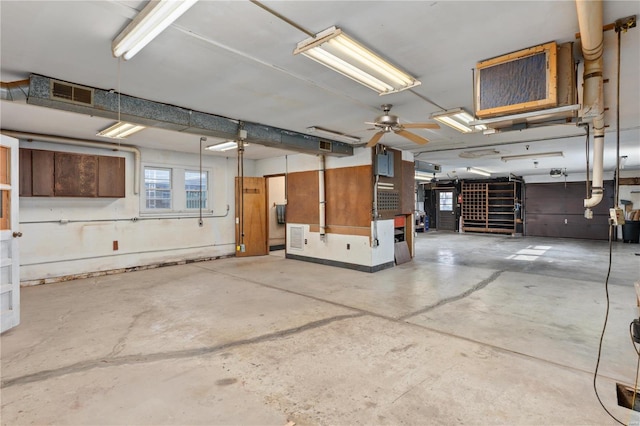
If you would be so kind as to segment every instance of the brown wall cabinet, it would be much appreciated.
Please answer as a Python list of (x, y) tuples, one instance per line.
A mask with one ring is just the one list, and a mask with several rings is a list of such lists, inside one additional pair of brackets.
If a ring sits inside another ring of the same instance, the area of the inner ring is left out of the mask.
[(125, 158), (71, 153), (41, 150), (20, 149), (20, 196), (27, 197), (87, 197), (91, 198), (100, 197), (121, 198), (125, 197)]

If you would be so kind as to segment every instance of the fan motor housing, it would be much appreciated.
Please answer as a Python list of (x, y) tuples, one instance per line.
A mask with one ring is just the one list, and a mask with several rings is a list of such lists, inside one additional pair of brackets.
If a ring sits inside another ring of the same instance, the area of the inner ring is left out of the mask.
[(380, 116), (376, 119), (376, 123), (383, 126), (394, 126), (398, 124), (398, 118), (397, 116), (388, 114), (389, 115), (384, 115)]

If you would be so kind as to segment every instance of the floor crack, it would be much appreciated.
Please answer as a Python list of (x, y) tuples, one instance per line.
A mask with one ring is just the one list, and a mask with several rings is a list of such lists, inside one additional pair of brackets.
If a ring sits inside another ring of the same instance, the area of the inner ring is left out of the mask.
[(54, 369), (42, 371), (2, 381), (0, 388), (7, 388), (12, 386), (37, 382), (74, 373), (115, 366), (138, 364), (175, 359), (182, 359), (208, 355), (240, 346), (255, 344), (282, 338), (325, 326), (334, 322), (361, 317), (367, 314), (361, 313), (334, 316), (315, 321), (296, 327), (250, 338), (212, 346), (158, 353), (129, 355), (114, 357), (106, 357), (84, 361)]
[(446, 304), (454, 302), (464, 298), (475, 292), (476, 292), (484, 288), (488, 285), (496, 280), (505, 270), (501, 270), (495, 272), (487, 278), (481, 281), (469, 289), (458, 295), (443, 299), (434, 304), (430, 305), (408, 314), (398, 317), (398, 320), (403, 321), (418, 315), (423, 314)]

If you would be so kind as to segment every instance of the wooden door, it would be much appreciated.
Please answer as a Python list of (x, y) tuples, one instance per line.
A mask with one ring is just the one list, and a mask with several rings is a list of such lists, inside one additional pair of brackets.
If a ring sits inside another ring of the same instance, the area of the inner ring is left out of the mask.
[(19, 156), (18, 140), (2, 135), (0, 141), (0, 192), (1, 196), (0, 211), (0, 318), (1, 333), (18, 325), (20, 321), (20, 291), (18, 238), (22, 235), (19, 229), (18, 210), (19, 190), (18, 186), (19, 178), (18, 168)]
[[(266, 179), (259, 177), (246, 177), (242, 178), (236, 177), (236, 255), (240, 257), (266, 255), (268, 254), (268, 218), (266, 206)], [(243, 183), (243, 191), (238, 190), (241, 186), (241, 180)]]
[(437, 230), (454, 231), (456, 230), (456, 195), (454, 189), (448, 189), (446, 190), (437, 190), (436, 204), (437, 214)]

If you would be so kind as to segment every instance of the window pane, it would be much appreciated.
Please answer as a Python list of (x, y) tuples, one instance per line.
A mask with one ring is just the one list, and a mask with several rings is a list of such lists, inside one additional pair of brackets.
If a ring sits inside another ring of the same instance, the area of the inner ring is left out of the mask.
[(186, 208), (191, 209), (196, 208), (200, 208), (200, 200), (202, 200), (202, 208), (207, 208), (208, 173), (204, 172), (190, 171), (185, 171)]
[(145, 179), (146, 201), (146, 209), (171, 209), (171, 169), (163, 169), (149, 168), (145, 167)]
[(440, 211), (453, 211), (453, 192), (439, 192), (439, 207)]

